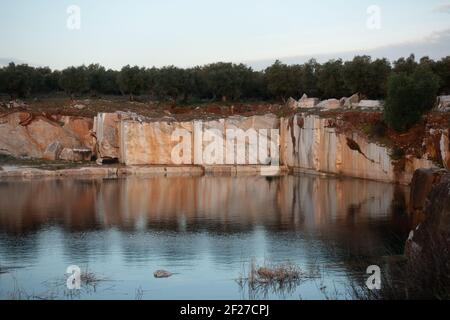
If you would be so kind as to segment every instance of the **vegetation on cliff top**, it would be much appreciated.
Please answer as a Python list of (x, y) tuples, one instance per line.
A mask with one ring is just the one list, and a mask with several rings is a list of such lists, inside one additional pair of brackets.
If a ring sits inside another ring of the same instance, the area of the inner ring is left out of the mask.
[(126, 96), (131, 101), (135, 101), (135, 96), (145, 96), (146, 106), (154, 106), (154, 101), (172, 104), (181, 103), (189, 111), (188, 105), (195, 101), (197, 106), (202, 106), (205, 102), (220, 101), (224, 103), (231, 101), (285, 101), (290, 97), (299, 98), (303, 93), (324, 99), (348, 96), (358, 91), (360, 96), (375, 99), (386, 99), (384, 121), (391, 128), (402, 133), (420, 121), (423, 115), (435, 105), (436, 94), (450, 94), (450, 55), (438, 61), (423, 56), (418, 62), (413, 55), (407, 58), (401, 58), (391, 64), (387, 59), (373, 59), (368, 56), (356, 56), (352, 61), (332, 60), (322, 64), (313, 59), (301, 65), (287, 65), (278, 61), (263, 71), (255, 71), (243, 64), (217, 63), (185, 69), (170, 66), (161, 68), (145, 68), (126, 66), (120, 71), (108, 70), (96, 63), (88, 66), (70, 67), (60, 71), (40, 67), (36, 68), (26, 65), (16, 65), (12, 63), (0, 69), (0, 93), (7, 94), (12, 98), (46, 95), (54, 97), (63, 92), (73, 100), (80, 95), (93, 97), (116, 96)]
[(421, 66), (410, 74), (405, 72), (394, 74), (389, 77), (387, 99), (384, 111), (384, 119), (389, 126), (397, 131), (401, 132), (405, 131), (420, 120), (422, 116), (425, 112), (430, 111), (434, 104), (439, 87), (439, 79), (431, 70), (428, 66)]

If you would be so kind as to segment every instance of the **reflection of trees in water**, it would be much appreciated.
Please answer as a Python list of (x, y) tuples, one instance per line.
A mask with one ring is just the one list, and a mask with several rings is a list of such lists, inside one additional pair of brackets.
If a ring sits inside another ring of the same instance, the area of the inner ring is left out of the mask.
[[(77, 256), (84, 260), (91, 256), (109, 250), (110, 242), (99, 235), (98, 230), (117, 229), (123, 233), (118, 237), (124, 258), (130, 261), (155, 253), (169, 257), (184, 257), (195, 258), (203, 248), (213, 255), (214, 260), (225, 262), (233, 256), (250, 254), (262, 248), (270, 255), (281, 255), (284, 245), (291, 254), (316, 257), (318, 251), (326, 254), (329, 243), (335, 244), (341, 258), (349, 254), (360, 256), (378, 255), (387, 242), (402, 243), (396, 237), (402, 238), (409, 228), (404, 211), (406, 204), (405, 190), (399, 186), (353, 179), (336, 179), (306, 176), (286, 176), (276, 178), (254, 177), (171, 177), (112, 179), (79, 179), (12, 181), (0, 183), (0, 231), (21, 235), (22, 240), (33, 234), (30, 230), (38, 230), (47, 225), (59, 225), (65, 229), (64, 238), (65, 254)], [(203, 238), (199, 235), (208, 233), (215, 236)], [(247, 247), (242, 249), (242, 241), (247, 242)], [(260, 231), (260, 238), (253, 237)]]

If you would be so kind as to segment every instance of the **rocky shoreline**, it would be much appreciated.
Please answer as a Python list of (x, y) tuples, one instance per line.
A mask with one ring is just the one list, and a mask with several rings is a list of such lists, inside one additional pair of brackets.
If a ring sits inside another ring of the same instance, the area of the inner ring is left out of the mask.
[(74, 168), (50, 169), (44, 169), (36, 167), (22, 166), (13, 166), (9, 165), (0, 167), (0, 179), (7, 178), (35, 178), (52, 177), (56, 178), (61, 177), (88, 177), (119, 178), (129, 176), (156, 176), (163, 175), (186, 176), (219, 175), (234, 176), (249, 175), (274, 176), (283, 175), (288, 173), (288, 169), (285, 167), (274, 168), (269, 166), (197, 166), (193, 165), (173, 166), (125, 166), (121, 165), (99, 166), (81, 166)]

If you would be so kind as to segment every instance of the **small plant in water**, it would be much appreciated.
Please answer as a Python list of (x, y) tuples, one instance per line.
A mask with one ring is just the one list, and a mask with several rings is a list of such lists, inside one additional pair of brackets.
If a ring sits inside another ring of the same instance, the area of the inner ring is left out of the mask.
[(141, 300), (143, 299), (144, 291), (142, 288), (143, 287), (140, 287), (136, 289), (135, 294), (135, 300)]
[(244, 265), (243, 270), (240, 276), (236, 281), (243, 293), (247, 289), (250, 300), (262, 296), (265, 298), (271, 293), (282, 296), (288, 294), (292, 294), (295, 290), (302, 282), (312, 278), (315, 276), (312, 272), (304, 272), (296, 265), (290, 262), (282, 263), (281, 264), (265, 263), (259, 266), (253, 258), (246, 273)]

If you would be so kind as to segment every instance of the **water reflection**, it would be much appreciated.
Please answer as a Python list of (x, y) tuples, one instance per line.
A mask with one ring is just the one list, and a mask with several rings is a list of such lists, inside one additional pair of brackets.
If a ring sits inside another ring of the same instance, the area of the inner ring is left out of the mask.
[(390, 217), (394, 220), (404, 210), (407, 189), (396, 186), (360, 180), (286, 176), (268, 180), (263, 177), (173, 177), (140, 179), (134, 178), (115, 180), (57, 180), (2, 182), (0, 186), (0, 227), (2, 231), (19, 234), (38, 229), (48, 221), (57, 222), (70, 231), (82, 231), (113, 227), (124, 230), (155, 229), (192, 232), (201, 231), (230, 233), (248, 231), (259, 225), (276, 230), (317, 230), (332, 224), (363, 227), (371, 220)]
[[(135, 286), (144, 280), (136, 275), (152, 271), (149, 266), (166, 266), (177, 268), (192, 276), (199, 290), (196, 297), (211, 297), (211, 289), (220, 297), (239, 298), (228, 283), (211, 288), (208, 282), (234, 278), (243, 260), (250, 257), (271, 258), (281, 261), (288, 259), (301, 263), (319, 260), (328, 264), (342, 264), (350, 256), (367, 257), (400, 252), (410, 226), (405, 211), (408, 189), (394, 185), (351, 179), (336, 179), (306, 176), (285, 176), (276, 178), (254, 177), (165, 177), (114, 179), (95, 179), (7, 181), (0, 182), (0, 264), (25, 264), (33, 267), (37, 278), (45, 279), (51, 272), (43, 274), (40, 268), (50, 261), (61, 268), (75, 261), (114, 270), (122, 278), (130, 277), (123, 274), (130, 268), (136, 268)], [(175, 298), (193, 290), (179, 284), (181, 292), (168, 290), (166, 298)], [(334, 253), (328, 253), (331, 246)]]

